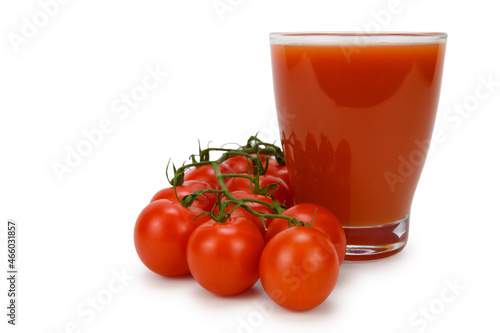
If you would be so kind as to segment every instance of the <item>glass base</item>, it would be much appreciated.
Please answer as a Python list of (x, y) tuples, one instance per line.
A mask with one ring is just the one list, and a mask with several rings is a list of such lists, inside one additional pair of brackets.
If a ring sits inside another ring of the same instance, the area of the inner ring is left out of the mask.
[(401, 251), (407, 243), (409, 227), (409, 215), (404, 218), (395, 222), (381, 225), (362, 227), (344, 227), (347, 240), (347, 249), (345, 259), (347, 261), (365, 261), (381, 259), (391, 256)]

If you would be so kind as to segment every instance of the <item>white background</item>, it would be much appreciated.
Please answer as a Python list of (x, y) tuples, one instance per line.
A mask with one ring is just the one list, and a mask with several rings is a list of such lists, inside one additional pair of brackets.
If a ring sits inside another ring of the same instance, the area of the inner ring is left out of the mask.
[[(427, 0), (294, 1), (220, 0), (231, 8), (220, 16), (213, 6), (213, 0), (183, 1), (74, 0), (51, 8), (53, 15), (46, 20), (40, 4), (49, 0), (2, 1), (0, 8), (0, 204), (1, 238), (0, 265), (6, 272), (6, 226), (8, 218), (18, 220), (19, 240), (18, 327), (6, 324), (7, 284), (3, 277), (0, 284), (1, 327), (13, 332), (267, 332), (445, 332), (498, 331), (499, 287), (498, 259), (500, 160), (499, 156), (500, 54), (498, 13), (491, 0), (461, 1), (439, 1)], [(237, 298), (219, 298), (205, 291), (191, 278), (166, 279), (149, 272), (138, 259), (133, 244), (133, 229), (136, 217), (155, 192), (167, 185), (164, 173), (168, 158), (180, 163), (197, 150), (198, 138), (203, 145), (242, 141), (259, 130), (265, 140), (277, 140), (268, 37), (271, 31), (362, 31), (379, 29), (390, 31), (445, 31), (449, 35), (440, 105), (436, 126), (446, 135), (431, 151), (413, 203), (410, 242), (403, 252), (392, 258), (378, 262), (342, 265), (338, 284), (325, 304), (309, 312), (295, 313), (271, 305), (260, 284)], [(58, 179), (52, 164), (65, 162), (69, 149), (74, 149), (85, 140), (84, 132), (97, 128), (104, 118), (112, 122), (112, 128), (75, 167)], [(148, 74), (147, 67), (170, 74), (128, 114), (113, 112), (122, 95), (137, 89)], [(448, 109), (460, 105), (466, 112), (448, 114), (453, 120), (443, 118)], [(88, 305), (94, 297), (101, 301), (96, 312)], [(114, 275), (126, 274), (128, 280), (120, 284)], [(480, 79), (495, 81), (488, 91)], [(30, 31), (25, 25), (35, 21), (40, 27)], [(489, 95), (480, 100), (475, 97), (476, 90)], [(459, 284), (460, 290), (448, 290), (450, 284)], [(419, 314), (429, 308), (430, 318)]]

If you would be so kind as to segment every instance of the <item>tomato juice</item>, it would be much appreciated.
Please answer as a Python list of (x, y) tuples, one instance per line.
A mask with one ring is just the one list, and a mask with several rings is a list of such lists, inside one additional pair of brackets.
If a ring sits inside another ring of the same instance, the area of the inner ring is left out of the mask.
[(438, 41), (430, 42), (425, 37), (414, 42), (388, 41), (342, 42), (333, 42), (319, 34), (315, 42), (300, 42), (300, 36), (294, 43), (287, 41), (286, 34), (284, 41), (270, 39), (276, 105), (283, 147), (296, 203), (310, 202), (320, 204), (332, 211), (345, 227), (367, 227), (380, 226), (407, 218), (410, 212), (411, 203), (423, 166), (432, 134), (439, 96), (444, 59), (446, 35)]

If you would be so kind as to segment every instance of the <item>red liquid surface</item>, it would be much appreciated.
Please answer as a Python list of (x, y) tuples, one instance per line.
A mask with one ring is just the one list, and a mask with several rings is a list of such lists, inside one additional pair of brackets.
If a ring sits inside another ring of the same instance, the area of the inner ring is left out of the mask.
[(296, 203), (311, 202), (323, 205), (334, 213), (344, 226), (353, 227), (381, 225), (403, 219), (409, 214), (413, 197), (424, 163), (433, 128), (439, 95), (445, 48), (445, 43), (377, 43), (360, 46), (352, 44), (320, 45), (294, 44), (272, 44), (271, 49), (276, 103), (283, 147), (291, 179)]

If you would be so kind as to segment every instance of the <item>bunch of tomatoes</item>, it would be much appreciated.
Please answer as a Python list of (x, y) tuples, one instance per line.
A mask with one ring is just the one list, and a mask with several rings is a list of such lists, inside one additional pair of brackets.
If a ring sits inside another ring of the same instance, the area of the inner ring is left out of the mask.
[[(191, 163), (173, 169), (174, 175), (170, 182), (172, 186), (158, 191), (138, 216), (134, 232), (135, 245), (139, 258), (151, 271), (164, 276), (173, 277), (191, 274), (202, 287), (215, 294), (222, 296), (238, 295), (249, 289), (260, 279), (264, 290), (275, 303), (292, 310), (307, 310), (318, 306), (329, 296), (335, 285), (346, 250), (346, 238), (341, 225), (335, 216), (325, 208), (315, 204), (307, 203), (293, 204), (293, 196), (287, 168), (280, 147), (266, 143), (252, 136), (245, 145), (236, 149), (208, 148), (190, 157)], [(216, 152), (221, 155), (217, 160), (210, 160), (210, 154)]]

